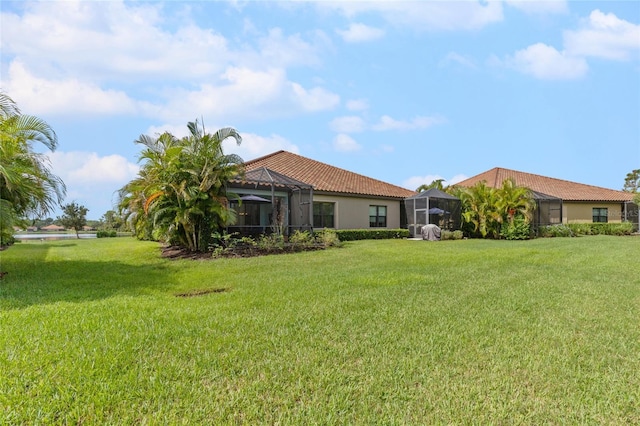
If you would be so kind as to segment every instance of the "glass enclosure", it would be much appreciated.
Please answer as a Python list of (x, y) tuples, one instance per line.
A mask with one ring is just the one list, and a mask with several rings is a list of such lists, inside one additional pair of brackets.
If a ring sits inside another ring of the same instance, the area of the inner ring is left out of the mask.
[(532, 222), (533, 228), (536, 233), (540, 227), (552, 225), (557, 225), (562, 223), (562, 199), (545, 194), (533, 191), (531, 191), (536, 204), (536, 208), (533, 214)]
[(312, 186), (296, 180), (266, 168), (261, 168), (247, 171), (242, 179), (234, 179), (229, 186), (229, 192), (238, 194), (240, 199), (231, 201), (230, 205), (236, 213), (236, 221), (227, 225), (227, 232), (236, 232), (242, 235), (255, 235), (276, 233), (284, 235), (288, 235), (295, 230), (312, 230), (313, 214), (313, 190)]
[(407, 226), (412, 237), (420, 234), (421, 228), (427, 224), (434, 224), (444, 230), (456, 230), (461, 228), (461, 202), (458, 198), (437, 189), (433, 188), (406, 199), (404, 202), (407, 220)]

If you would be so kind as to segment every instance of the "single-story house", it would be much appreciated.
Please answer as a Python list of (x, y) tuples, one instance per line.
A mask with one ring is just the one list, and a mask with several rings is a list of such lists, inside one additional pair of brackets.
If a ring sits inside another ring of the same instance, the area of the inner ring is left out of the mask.
[(53, 224), (50, 224), (52, 225), (48, 225), (41, 228), (42, 231), (53, 232), (58, 232), (63, 231), (66, 229), (62, 226), (57, 225)]
[(506, 179), (513, 179), (518, 186), (525, 187), (532, 191), (538, 205), (538, 224), (543, 225), (563, 223), (617, 222), (628, 221), (638, 224), (638, 207), (632, 202), (633, 194), (626, 192), (573, 182), (519, 171), (496, 167), (460, 182), (455, 185), (470, 187), (482, 181), (489, 187), (499, 188)]
[(403, 203), (405, 198), (415, 195), (416, 192), (286, 151), (281, 150), (245, 163), (245, 177), (231, 181), (228, 190), (240, 196), (241, 202), (232, 201), (231, 206), (237, 213), (237, 222), (229, 227), (229, 231), (253, 234), (267, 232), (278, 226), (284, 234), (296, 229), (305, 230), (324, 228), (347, 229), (385, 228), (393, 229), (406, 227), (406, 216)]

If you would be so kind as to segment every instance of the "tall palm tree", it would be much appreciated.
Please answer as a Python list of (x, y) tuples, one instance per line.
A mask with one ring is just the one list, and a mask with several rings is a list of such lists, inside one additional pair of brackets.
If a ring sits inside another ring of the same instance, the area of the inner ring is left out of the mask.
[(37, 117), (22, 114), (17, 105), (8, 95), (0, 92), (0, 198), (2, 202), (1, 207), (5, 217), (0, 226), (7, 227), (12, 227), (16, 219), (31, 215), (38, 216), (43, 216), (53, 211), (58, 204), (63, 200), (66, 190), (65, 183), (51, 172), (48, 159), (44, 154), (33, 152), (34, 144), (41, 144), (52, 151), (56, 150), (58, 142), (56, 133), (46, 122)]
[(241, 174), (243, 161), (238, 155), (225, 155), (222, 146), (224, 139), (233, 138), (240, 145), (242, 138), (234, 128), (223, 128), (212, 134), (206, 132), (203, 125), (197, 121), (188, 123), (189, 135), (179, 140), (167, 132), (156, 139), (142, 135), (136, 142), (145, 146), (140, 158), (145, 162), (141, 168), (139, 176), (120, 190), (120, 208), (134, 225), (138, 235), (148, 235), (153, 228), (153, 237), (186, 247), (192, 251), (205, 251), (208, 247), (213, 232), (226, 224), (231, 214), (226, 187), (229, 180)]
[(459, 191), (458, 196), (462, 201), (463, 220), (472, 225), (472, 231), (478, 234), (483, 238), (490, 237), (494, 238), (498, 235), (501, 216), (496, 207), (498, 196), (496, 189), (489, 187), (482, 181), (469, 188), (463, 188)]
[(535, 208), (535, 202), (531, 194), (531, 191), (527, 188), (516, 185), (515, 180), (510, 178), (504, 180), (500, 189), (496, 207), (502, 218), (501, 222), (507, 221), (512, 224), (515, 217), (522, 217), (526, 222), (530, 222), (532, 213)]

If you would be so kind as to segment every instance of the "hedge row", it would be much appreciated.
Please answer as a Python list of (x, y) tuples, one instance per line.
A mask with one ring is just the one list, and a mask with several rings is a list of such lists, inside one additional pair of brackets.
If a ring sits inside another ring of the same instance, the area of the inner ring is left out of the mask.
[(372, 239), (394, 239), (409, 238), (409, 229), (345, 229), (343, 230), (336, 230), (336, 233), (340, 241), (348, 241)]
[(627, 222), (622, 223), (576, 223), (546, 226), (539, 229), (539, 235), (542, 237), (566, 237), (573, 236), (596, 235), (611, 235), (620, 236), (633, 234), (634, 228), (634, 224)]
[(101, 230), (97, 232), (96, 237), (99, 238), (108, 238), (117, 237), (117, 232), (114, 230)]

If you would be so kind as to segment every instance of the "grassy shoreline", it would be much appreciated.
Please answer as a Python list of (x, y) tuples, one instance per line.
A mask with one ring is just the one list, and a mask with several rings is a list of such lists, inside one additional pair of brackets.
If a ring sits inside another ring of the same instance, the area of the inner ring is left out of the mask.
[[(627, 424), (640, 422), (640, 277), (637, 272), (638, 238), (597, 236), (569, 239), (544, 239), (514, 242), (469, 240), (432, 243), (402, 240), (349, 242), (341, 249), (254, 258), (199, 261), (161, 259), (158, 245), (125, 238), (22, 243), (0, 254), (1, 270), (9, 272), (0, 283), (0, 423), (283, 423), (288, 424), (543, 423), (592, 423)], [(212, 290), (196, 297), (175, 297), (180, 294)]]

